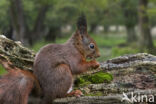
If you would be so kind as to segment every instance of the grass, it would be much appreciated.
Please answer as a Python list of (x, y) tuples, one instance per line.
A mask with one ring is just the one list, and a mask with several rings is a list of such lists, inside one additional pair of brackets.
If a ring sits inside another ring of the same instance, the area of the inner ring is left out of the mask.
[(137, 48), (129, 47), (119, 47), (121, 48), (117, 47), (113, 47), (112, 50), (112, 57), (115, 57), (127, 54), (132, 54), (139, 53), (139, 50)]
[(91, 36), (96, 42), (99, 47), (113, 47), (119, 44), (127, 42), (125, 40), (125, 36), (123, 35), (118, 35), (120, 34), (116, 35), (112, 34), (104, 35), (105, 34), (94, 35), (92, 34)]

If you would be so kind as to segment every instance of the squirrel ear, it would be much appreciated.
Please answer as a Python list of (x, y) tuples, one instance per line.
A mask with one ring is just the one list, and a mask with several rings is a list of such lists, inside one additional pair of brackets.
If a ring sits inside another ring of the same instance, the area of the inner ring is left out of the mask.
[(86, 16), (82, 13), (80, 17), (78, 18), (77, 23), (77, 28), (81, 35), (88, 33), (87, 32), (87, 23)]

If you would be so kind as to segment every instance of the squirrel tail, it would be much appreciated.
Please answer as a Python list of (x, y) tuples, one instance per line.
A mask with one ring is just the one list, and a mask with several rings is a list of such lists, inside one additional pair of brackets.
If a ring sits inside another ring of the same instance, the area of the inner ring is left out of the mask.
[(20, 70), (13, 70), (11, 71), (7, 74), (1, 77), (0, 78), (0, 104), (27, 104), (28, 100), (28, 97), (32, 89), (33, 89), (35, 80), (31, 72)]

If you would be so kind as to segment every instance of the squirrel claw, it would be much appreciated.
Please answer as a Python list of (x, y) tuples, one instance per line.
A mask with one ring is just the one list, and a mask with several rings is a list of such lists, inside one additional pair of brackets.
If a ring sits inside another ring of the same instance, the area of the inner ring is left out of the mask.
[(79, 97), (83, 95), (83, 94), (80, 90), (76, 90), (72, 92), (74, 92), (73, 96), (74, 95), (75, 97)]
[(70, 96), (81, 97), (83, 94), (80, 90), (77, 90), (73, 91), (67, 95)]

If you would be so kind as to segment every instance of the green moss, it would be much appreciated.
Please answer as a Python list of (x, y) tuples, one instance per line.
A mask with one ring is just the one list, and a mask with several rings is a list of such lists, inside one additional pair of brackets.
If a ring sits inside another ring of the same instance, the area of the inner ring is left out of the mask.
[(99, 72), (92, 75), (89, 75), (81, 77), (82, 78), (77, 78), (75, 81), (75, 86), (79, 87), (84, 86), (85, 86), (92, 83), (92, 84), (103, 83), (109, 83), (113, 80), (113, 76), (111, 74), (102, 72)]
[(75, 81), (75, 86), (79, 87), (78, 86), (80, 87), (85, 86), (89, 84), (91, 84), (91, 82), (90, 82), (85, 79), (80, 77), (81, 78), (77, 78)]
[(0, 75), (6, 74), (7, 72), (2, 66), (1, 64), (0, 66)]
[(96, 96), (102, 96), (103, 94), (103, 93), (99, 91), (93, 94)]
[(85, 94), (85, 96), (96, 96), (92, 93), (88, 93), (90, 94)]
[(97, 84), (98, 83), (104, 83), (104, 82), (108, 83), (112, 81), (113, 79), (112, 75), (108, 73), (100, 72), (97, 73), (92, 75), (91, 75), (88, 80), (93, 83)]
[(102, 96), (103, 94), (103, 93), (99, 91), (97, 92), (86, 94), (84, 95), (86, 96)]
[(83, 78), (79, 78), (78, 81), (79, 84), (85, 83), (85, 80)]

